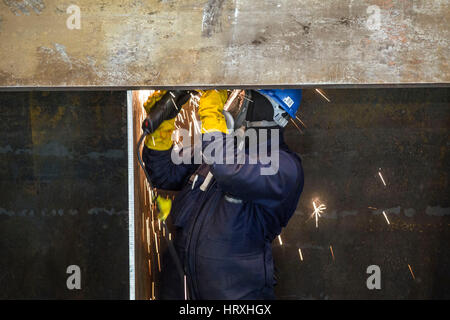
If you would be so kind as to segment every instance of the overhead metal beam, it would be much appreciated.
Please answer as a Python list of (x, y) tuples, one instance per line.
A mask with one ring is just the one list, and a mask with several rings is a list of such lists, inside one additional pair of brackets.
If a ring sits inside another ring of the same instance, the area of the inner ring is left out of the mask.
[(172, 86), (317, 86), (448, 85), (450, 81), (449, 61), (450, 53), (450, 8), (449, 1), (405, 0), (371, 0), (361, 1), (343, 0), (325, 1), (306, 0), (302, 1), (292, 0), (227, 1), (223, 0), (145, 1), (134, 0), (86, 1), (51, 0), (15, 1), (4, 0), (0, 5), (0, 89), (67, 88), (136, 88)]

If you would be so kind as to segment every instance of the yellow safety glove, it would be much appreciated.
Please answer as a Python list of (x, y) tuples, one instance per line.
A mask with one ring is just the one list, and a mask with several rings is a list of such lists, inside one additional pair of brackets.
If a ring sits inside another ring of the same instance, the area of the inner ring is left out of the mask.
[(164, 198), (159, 195), (158, 196), (156, 200), (159, 212), (158, 215), (158, 219), (164, 222), (170, 213), (172, 205), (172, 200), (169, 198)]
[[(151, 134), (147, 135), (145, 142), (145, 146), (150, 149), (161, 151), (168, 150), (172, 147), (173, 142), (171, 138), (173, 130), (175, 129), (175, 118), (163, 121), (159, 127)], [(147, 113), (148, 113), (153, 106), (166, 94), (167, 90), (157, 90), (151, 95), (144, 104), (144, 107)]]
[(222, 114), (223, 108), (228, 98), (227, 90), (208, 90), (203, 92), (199, 102), (199, 114), (202, 124), (201, 133), (214, 132), (219, 132), (228, 133), (226, 122), (224, 115)]

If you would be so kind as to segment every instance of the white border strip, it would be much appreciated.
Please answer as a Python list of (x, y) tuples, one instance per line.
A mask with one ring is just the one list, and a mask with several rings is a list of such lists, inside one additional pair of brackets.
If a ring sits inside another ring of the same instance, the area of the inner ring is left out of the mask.
[(132, 98), (132, 91), (128, 89), (127, 94), (127, 132), (128, 154), (128, 205), (129, 223), (128, 227), (129, 235), (129, 295), (130, 300), (135, 300), (135, 234), (134, 211), (134, 142), (133, 121)]

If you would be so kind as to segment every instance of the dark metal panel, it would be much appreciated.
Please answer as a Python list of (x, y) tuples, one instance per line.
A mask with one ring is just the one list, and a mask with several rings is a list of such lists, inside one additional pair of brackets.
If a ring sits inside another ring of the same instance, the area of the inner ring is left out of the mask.
[[(128, 299), (128, 257), (126, 134), (126, 92), (34, 92), (30, 93), (0, 93), (1, 142), (0, 147), (0, 257), (0, 298), (41, 298), (84, 299), (102, 298)], [(82, 275), (81, 290), (68, 290), (66, 286), (66, 268), (73, 264), (80, 266)]]

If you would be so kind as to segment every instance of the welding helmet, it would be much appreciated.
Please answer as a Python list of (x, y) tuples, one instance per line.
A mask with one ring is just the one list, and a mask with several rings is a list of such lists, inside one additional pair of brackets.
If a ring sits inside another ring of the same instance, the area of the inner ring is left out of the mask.
[(247, 90), (233, 90), (228, 99), (224, 107), (223, 116), (224, 114), (227, 125), (228, 130), (231, 134), (235, 130), (239, 129), (244, 123), (249, 105), (251, 101), (251, 91)]
[(226, 104), (224, 114), (227, 121), (227, 126), (230, 132), (243, 126), (247, 127), (272, 127), (277, 126), (284, 127), (287, 125), (289, 117), (295, 118), (296, 112), (299, 108), (302, 96), (302, 90), (289, 90), (276, 89), (272, 90), (234, 90)]

